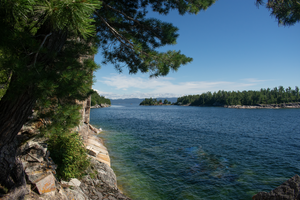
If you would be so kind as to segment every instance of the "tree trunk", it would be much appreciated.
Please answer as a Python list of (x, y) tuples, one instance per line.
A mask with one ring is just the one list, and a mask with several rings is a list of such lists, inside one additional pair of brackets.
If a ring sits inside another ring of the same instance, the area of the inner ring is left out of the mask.
[[(25, 194), (26, 188), (26, 183), (22, 164), (16, 157), (16, 152), (19, 145), (17, 140), (15, 139), (18, 133), (31, 114), (35, 101), (30, 88), (26, 88), (28, 89), (16, 95), (12, 89), (8, 89), (5, 95), (0, 102), (0, 184), (9, 190), (9, 194), (2, 198), (5, 199), (18, 199), (22, 198)], [(12, 94), (14, 98), (10, 98)]]
[[(4, 197), (0, 195), (0, 199), (22, 199), (26, 190), (26, 184), (24, 172), (22, 164), (16, 157), (17, 148), (20, 147), (16, 139), (15, 139), (18, 133), (27, 120), (32, 113), (33, 108), (39, 95), (42, 95), (36, 93), (35, 88), (39, 83), (39, 78), (33, 83), (19, 83), (17, 75), (13, 74), (7, 91), (0, 102), (0, 184), (9, 190), (9, 194)], [(50, 70), (49, 66), (54, 63), (55, 59), (54, 54), (60, 53), (67, 39), (68, 32), (64, 30), (53, 31), (49, 30), (49, 26), (47, 24), (42, 26), (36, 35), (37, 35), (36, 39), (40, 44), (39, 48), (31, 51), (36, 53), (32, 55), (32, 59), (28, 59), (28, 74), (37, 72), (38, 77), (39, 73), (35, 67), (37, 63), (45, 65), (44, 66), (43, 70)], [(41, 52), (42, 49), (47, 50), (47, 52)], [(21, 76), (26, 76), (26, 74), (18, 74)], [(23, 86), (21, 90), (19, 86)]]
[(0, 151), (0, 171), (1, 185), (8, 189), (8, 193), (2, 197), (0, 193), (0, 199), (2, 200), (23, 199), (26, 193), (27, 193), (25, 176), (23, 166), (20, 160), (16, 158), (16, 150), (19, 144), (18, 144), (17, 140), (12, 141), (8, 144), (3, 145)]

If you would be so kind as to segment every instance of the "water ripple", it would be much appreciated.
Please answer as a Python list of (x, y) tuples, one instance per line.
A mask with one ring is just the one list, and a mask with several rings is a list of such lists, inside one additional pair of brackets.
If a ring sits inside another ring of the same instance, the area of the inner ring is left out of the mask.
[(143, 107), (124, 105), (101, 109), (92, 109), (91, 114), (91, 123), (105, 130), (102, 135), (110, 152), (113, 168), (118, 176), (118, 183), (125, 193), (134, 199), (173, 199), (251, 199), (252, 195), (262, 190), (268, 191), (278, 186), (284, 181), (300, 171), (300, 152), (299, 109), (255, 110), (169, 106), (149, 107)]

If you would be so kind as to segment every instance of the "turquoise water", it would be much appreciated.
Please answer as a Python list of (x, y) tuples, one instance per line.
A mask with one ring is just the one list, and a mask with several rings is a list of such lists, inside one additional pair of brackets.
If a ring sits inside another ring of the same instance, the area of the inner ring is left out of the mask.
[(130, 197), (135, 200), (184, 199), (249, 199), (258, 192), (272, 190), (283, 182), (296, 174), (300, 174), (300, 132), (299, 127), (300, 117), (300, 109), (278, 109), (274, 110), (266, 109), (251, 110), (243, 109), (231, 109), (211, 107), (147, 106), (124, 105), (101, 109), (91, 109), (91, 124), (106, 130), (101, 135), (109, 150), (113, 169), (117, 175), (119, 187)]

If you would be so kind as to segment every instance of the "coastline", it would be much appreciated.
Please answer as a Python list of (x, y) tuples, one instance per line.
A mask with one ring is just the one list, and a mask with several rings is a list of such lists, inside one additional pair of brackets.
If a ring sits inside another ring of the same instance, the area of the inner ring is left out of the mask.
[(111, 107), (111, 105), (109, 104), (104, 103), (106, 104), (98, 104), (100, 105), (97, 104), (93, 106), (89, 107), (92, 109), (97, 108), (102, 108)]
[(299, 102), (297, 103), (290, 103), (274, 104), (259, 104), (254, 106), (246, 105), (233, 105), (229, 106), (227, 105), (226, 107), (226, 105), (223, 107), (228, 108), (245, 109), (272, 109), (289, 108), (300, 108), (300, 104)]
[[(38, 137), (38, 132), (34, 125), (27, 126), (23, 126), (15, 142), (22, 144), (18, 150), (18, 158), (22, 164), (26, 179), (26, 193), (24, 198), (28, 200), (62, 200), (83, 199), (87, 200), (98, 199), (108, 200), (110, 199), (131, 200), (117, 187), (117, 178), (113, 170), (110, 166), (110, 157), (102, 139), (98, 135), (102, 129), (98, 129), (89, 124), (83, 123), (75, 130), (79, 133), (83, 140), (83, 143), (87, 151), (91, 164), (85, 171), (85, 174), (81, 179), (73, 178), (69, 181), (56, 179), (56, 170), (57, 166), (51, 158), (51, 153), (48, 149), (46, 138)], [(0, 199), (15, 199), (8, 196), (0, 196)]]
[(226, 108), (243, 109), (271, 109), (292, 108), (292, 109), (296, 108), (300, 108), (300, 102), (292, 102), (294, 103), (290, 103), (272, 104), (266, 104), (248, 105), (224, 105), (220, 104), (208, 105), (190, 105), (192, 104), (178, 105), (181, 106), (187, 106), (204, 107), (222, 107)]
[[(263, 191), (264, 190), (260, 190), (256, 191), (258, 195), (255, 196), (255, 199), (258, 200), (262, 200), (259, 198), (263, 195), (269, 195), (265, 193), (270, 193), (270, 196), (264, 200), (272, 199), (272, 195), (284, 196), (285, 195), (284, 192), (278, 193), (277, 191), (280, 189), (275, 189), (275, 193), (273, 190), (273, 192), (267, 191), (265, 189), (265, 192), (258, 194), (259, 191)], [(117, 150), (113, 148), (119, 148), (119, 146), (115, 146), (111, 144), (113, 143), (108, 143), (106, 144), (110, 144), (112, 149), (111, 150), (111, 151), (115, 151)], [(134, 174), (136, 172), (126, 170), (127, 173), (134, 176), (134, 178), (136, 174)], [(134, 192), (127, 188), (127, 192), (128, 192), (135, 195)], [(286, 187), (287, 184), (281, 184), (285, 186), (283, 187), (286, 188), (289, 186)], [(292, 187), (291, 189), (288, 189), (288, 191), (290, 191), (294, 190)], [(146, 148), (145, 151), (149, 151), (150, 149)], [(123, 163), (124, 164), (124, 162), (122, 163), (120, 162), (121, 166), (120, 164), (121, 168)], [(107, 138), (107, 137), (103, 135), (103, 138)], [(100, 121), (98, 122), (94, 124), (96, 124), (100, 123)], [(250, 191), (250, 189), (249, 192), (254, 192), (252, 190)], [(250, 195), (255, 195), (255, 193), (254, 193)], [(191, 108), (187, 110), (194, 109), (192, 108)], [(161, 109), (158, 109), (158, 113), (159, 111)], [(104, 121), (104, 125), (105, 123), (107, 121)], [(118, 162), (116, 159), (116, 164)], [(141, 110), (144, 110), (142, 107)], [(129, 180), (128, 183), (131, 183)], [(126, 182), (126, 179), (122, 179), (125, 180)], [(294, 182), (293, 180), (292, 185)], [(107, 143), (109, 141), (108, 139)], [(130, 178), (127, 179), (130, 180)], [(137, 178), (134, 179), (137, 180)], [(119, 185), (122, 186), (122, 184)], [(208, 111), (209, 113), (209, 108)], [(114, 143), (117, 144), (119, 143)], [(275, 177), (276, 179), (276, 174)], [(246, 180), (248, 179), (243, 179)], [(246, 191), (247, 192), (248, 194), (248, 191)], [(151, 108), (150, 110), (152, 110)], [(220, 110), (222, 110), (221, 108)], [(225, 111), (224, 109), (223, 111)], [(102, 126), (101, 124), (100, 126)], [(108, 133), (107, 135), (109, 135)], [(117, 159), (119, 158), (115, 158)], [(115, 169), (117, 169), (116, 167)], [(122, 174), (121, 172), (120, 174)], [(132, 174), (130, 173), (134, 173)], [(225, 175), (224, 177), (226, 177)], [(278, 185), (280, 185), (279, 183)], [(275, 188), (274, 186), (273, 188)], [(281, 186), (280, 188), (282, 188)], [(167, 199), (166, 197), (165, 199)], [(99, 128), (99, 125), (98, 126)], [(101, 138), (101, 135), (100, 136)], [(219, 177), (218, 178), (219, 180)]]
[[(123, 198), (126, 198), (126, 200), (131, 200), (125, 195), (124, 195), (122, 190), (117, 184), (117, 177), (112, 168), (111, 167), (111, 161), (108, 150), (107, 149), (103, 140), (99, 135), (103, 131), (102, 128), (96, 129), (93, 125), (89, 124), (89, 129), (93, 131), (94, 132), (90, 133), (89, 134), (88, 140), (85, 141), (85, 144), (86, 148), (90, 153), (95, 155), (95, 152), (97, 155), (92, 158), (93, 159), (95, 159), (96, 156), (96, 160), (107, 165), (108, 165), (107, 171), (108, 171), (113, 174), (110, 178), (111, 180), (112, 178), (111, 182), (114, 182), (115, 188), (113, 189), (116, 189), (119, 196), (122, 194)], [(97, 153), (97, 148), (99, 152), (98, 155)]]

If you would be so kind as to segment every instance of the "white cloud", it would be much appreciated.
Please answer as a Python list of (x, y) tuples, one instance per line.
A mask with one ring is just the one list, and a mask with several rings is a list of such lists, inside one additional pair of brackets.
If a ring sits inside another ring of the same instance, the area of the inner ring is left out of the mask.
[(127, 90), (129, 88), (147, 89), (151, 89), (157, 87), (161, 87), (159, 86), (167, 84), (169, 83), (168, 80), (173, 80), (170, 78), (165, 78), (165, 77), (157, 79), (154, 78), (150, 79), (144, 79), (139, 77), (135, 77), (117, 74), (112, 75), (114, 76), (106, 77), (101, 77), (104, 79), (99, 81), (109, 86), (115, 87), (117, 89)]
[(265, 82), (267, 80), (259, 80), (255, 78), (248, 78), (246, 79), (242, 79), (242, 80), (253, 83)]
[(179, 97), (184, 95), (195, 94), (200, 94), (204, 92), (210, 91), (212, 92), (220, 90), (230, 91), (235, 90), (246, 90), (250, 87), (265, 81), (252, 78), (244, 79), (238, 82), (220, 81), (198, 81), (182, 82), (176, 83), (175, 79), (166, 77), (156, 78), (151, 79), (147, 78), (136, 77), (119, 74), (113, 74), (108, 77), (104, 77), (98, 82), (100, 82), (117, 91), (118, 92), (112, 92), (98, 91), (99, 94), (107, 97), (112, 99), (125, 98), (138, 98), (161, 97)]

